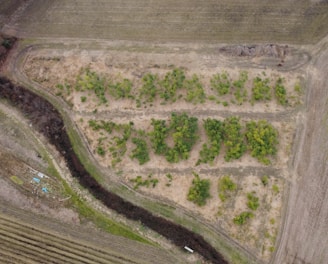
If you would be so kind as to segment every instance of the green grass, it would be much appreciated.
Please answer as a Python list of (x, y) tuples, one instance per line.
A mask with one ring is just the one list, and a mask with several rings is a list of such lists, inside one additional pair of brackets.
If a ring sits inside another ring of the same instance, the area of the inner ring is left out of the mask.
[(16, 176), (11, 176), (10, 178), (15, 184), (19, 185), (23, 185), (24, 183), (25, 182), (18, 177)]

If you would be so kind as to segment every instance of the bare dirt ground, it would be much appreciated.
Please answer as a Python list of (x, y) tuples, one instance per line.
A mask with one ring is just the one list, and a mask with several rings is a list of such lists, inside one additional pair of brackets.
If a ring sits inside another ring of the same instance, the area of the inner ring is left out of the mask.
[(17, 21), (12, 21), (4, 26), (4, 31), (24, 37), (59, 37), (122, 40), (133, 40), (159, 42), (175, 41), (180, 42), (201, 42), (224, 43), (228, 42), (239, 43), (279, 42), (288, 43), (313, 43), (327, 34), (327, 30), (325, 26), (328, 22), (326, 1), (295, 0), (291, 1), (277, 0), (272, 2), (252, 0), (247, 2), (239, 0), (210, 1), (202, 2), (194, 0), (182, 1), (177, 2), (172, 0), (163, 2), (158, 0), (149, 2), (145, 0), (136, 1), (130, 0), (123, 3), (115, 0), (105, 0), (99, 1), (95, 4), (87, 0), (77, 2), (72, 0), (59, 0), (55, 1), (45, 0), (25, 1), (29, 3), (24, 17)]

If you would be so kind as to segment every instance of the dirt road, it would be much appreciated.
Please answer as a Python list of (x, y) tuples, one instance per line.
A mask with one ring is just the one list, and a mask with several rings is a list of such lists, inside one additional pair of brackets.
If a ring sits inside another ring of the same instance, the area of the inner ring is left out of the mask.
[(328, 255), (327, 247), (328, 243), (328, 168), (327, 164), (328, 152), (328, 135), (327, 131), (328, 127), (327, 119), (328, 109), (328, 84), (327, 79), (328, 57), (327, 47), (328, 47), (327, 38), (321, 42), (312, 62), (308, 67), (308, 74), (304, 77), (307, 79), (308, 93), (307, 97), (305, 118), (304, 122), (305, 126), (301, 136), (301, 139), (295, 152), (294, 179), (292, 183), (286, 222), (279, 248), (273, 263), (300, 264), (322, 264), (327, 263)]

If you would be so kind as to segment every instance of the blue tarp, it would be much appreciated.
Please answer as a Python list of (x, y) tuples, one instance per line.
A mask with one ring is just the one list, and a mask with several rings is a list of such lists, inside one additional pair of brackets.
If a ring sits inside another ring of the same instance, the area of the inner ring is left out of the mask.
[(48, 193), (48, 189), (45, 187), (43, 187), (42, 190), (44, 193)]
[(33, 180), (34, 182), (39, 183), (40, 183), (40, 179), (39, 178), (35, 178), (34, 176)]

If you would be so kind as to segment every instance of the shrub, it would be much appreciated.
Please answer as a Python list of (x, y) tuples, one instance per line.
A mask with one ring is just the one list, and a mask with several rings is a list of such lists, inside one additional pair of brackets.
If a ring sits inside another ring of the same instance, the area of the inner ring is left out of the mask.
[(143, 179), (142, 176), (139, 175), (135, 178), (130, 180), (133, 184), (134, 182), (134, 188), (135, 190), (139, 188), (139, 186), (143, 186), (149, 188), (151, 185), (153, 189), (154, 188), (155, 188), (159, 181), (158, 179), (153, 179), (151, 174), (149, 174), (147, 179)]
[(219, 180), (218, 185), (219, 198), (224, 202), (229, 194), (229, 192), (231, 192), (237, 189), (237, 186), (235, 182), (231, 180), (230, 176), (226, 175), (228, 176), (224, 176)]
[(187, 91), (186, 100), (187, 102), (191, 102), (195, 104), (200, 103), (204, 103), (206, 98), (206, 95), (202, 85), (198, 77), (194, 74), (192, 77), (192, 79), (186, 81), (185, 84)]
[(160, 97), (164, 99), (166, 101), (172, 101), (172, 102), (176, 101), (177, 97), (177, 91), (182, 88), (183, 88), (185, 77), (184, 71), (180, 68), (176, 68), (169, 72), (165, 75), (164, 79), (159, 82), (161, 88), (160, 91)]
[(144, 164), (150, 160), (149, 155), (147, 144), (145, 140), (140, 138), (132, 138), (132, 142), (136, 145), (136, 148), (132, 150), (132, 153), (131, 158), (135, 158), (139, 161), (139, 165), (143, 165)]
[(251, 212), (243, 212), (237, 216), (233, 219), (233, 222), (238, 225), (243, 225), (250, 219), (254, 217), (254, 214)]
[(151, 143), (154, 150), (156, 154), (163, 154), (165, 155), (167, 153), (168, 147), (165, 141), (168, 135), (169, 130), (166, 125), (166, 121), (164, 120), (160, 120), (152, 119), (151, 122), (152, 127), (153, 125), (153, 129), (154, 130), (149, 133)]
[(256, 77), (253, 81), (252, 95), (252, 99), (256, 101), (264, 101), (271, 100), (271, 89), (269, 85), (269, 79), (267, 78), (266, 77), (263, 81), (260, 77)]
[(198, 122), (196, 117), (189, 117), (186, 113), (180, 114), (172, 113), (171, 116), (170, 131), (172, 131), (172, 135), (174, 143), (174, 147), (167, 150), (166, 157), (167, 161), (172, 162), (178, 162), (182, 159), (189, 159), (189, 154), (193, 146), (196, 142), (198, 138), (197, 132), (198, 130)]
[(201, 163), (213, 162), (213, 161), (219, 154), (221, 146), (221, 144), (223, 136), (223, 124), (220, 120), (212, 119), (209, 118), (204, 121), (204, 128), (209, 141), (209, 147), (207, 144), (203, 144), (202, 148), (200, 152), (200, 157), (198, 161), (197, 162), (197, 166)]
[(238, 80), (234, 81), (233, 84), (233, 85), (235, 92), (234, 91), (235, 98), (238, 104), (240, 105), (245, 101), (247, 100), (247, 91), (245, 88), (245, 83), (247, 82), (248, 78), (248, 73), (245, 71), (241, 71), (243, 72), (240, 72)]
[(248, 142), (248, 147), (251, 151), (251, 155), (256, 158), (261, 162), (265, 164), (270, 164), (270, 160), (268, 158), (269, 155), (275, 155), (277, 151), (278, 139), (278, 131), (270, 124), (266, 120), (261, 120), (256, 123), (255, 121), (251, 121), (246, 124), (246, 138)]
[(213, 89), (221, 96), (226, 94), (229, 93), (230, 89), (231, 83), (229, 76), (227, 72), (222, 72), (224, 73), (212, 75), (213, 76), (210, 81), (212, 90)]
[(131, 92), (133, 84), (132, 83), (129, 79), (123, 79), (123, 81), (121, 82), (113, 83), (109, 83), (108, 87), (110, 95), (114, 97), (115, 99), (132, 98)]
[(156, 96), (158, 88), (158, 76), (150, 73), (148, 73), (143, 76), (142, 81), (143, 83), (141, 89), (140, 87), (139, 96), (140, 98), (144, 98), (146, 102), (153, 102)]
[(199, 206), (202, 206), (206, 204), (206, 200), (211, 197), (210, 196), (209, 189), (210, 191), (210, 181), (207, 179), (200, 179), (199, 175), (195, 173), (192, 174), (194, 174), (194, 178), (192, 182), (192, 185), (189, 190), (187, 198), (188, 200), (193, 202)]
[(242, 128), (238, 117), (230, 117), (225, 119), (223, 125), (224, 137), (223, 137), (226, 148), (225, 161), (229, 161), (233, 159), (238, 159), (243, 155), (246, 150), (246, 146), (244, 142), (244, 138), (241, 132), (241, 128)]
[(106, 152), (105, 151), (101, 146), (98, 146), (97, 149), (97, 154), (101, 155), (99, 156), (104, 156)]
[(278, 79), (275, 86), (275, 96), (279, 104), (284, 105), (288, 104), (287, 103), (287, 97), (286, 99), (287, 93), (285, 87), (283, 85), (283, 80), (282, 78), (278, 78)]
[(269, 180), (268, 176), (264, 175), (261, 179), (262, 184), (265, 186), (267, 186), (269, 182)]
[(78, 91), (84, 91), (88, 90), (93, 91), (98, 98), (101, 104), (102, 103), (106, 103), (107, 101), (105, 94), (106, 90), (105, 81), (106, 83), (105, 78), (101, 76), (95, 72), (90, 70), (90, 68), (82, 68), (79, 73), (75, 84), (75, 90)]
[(259, 198), (254, 195), (256, 194), (252, 193), (248, 193), (247, 196), (248, 200), (247, 204), (248, 208), (250, 208), (252, 210), (257, 210), (257, 209), (259, 206)]

